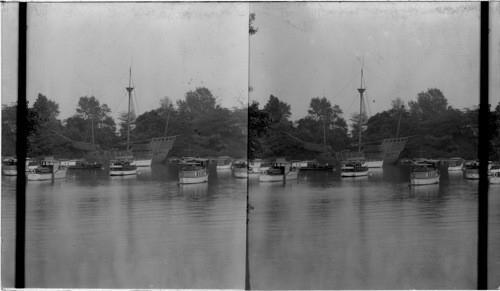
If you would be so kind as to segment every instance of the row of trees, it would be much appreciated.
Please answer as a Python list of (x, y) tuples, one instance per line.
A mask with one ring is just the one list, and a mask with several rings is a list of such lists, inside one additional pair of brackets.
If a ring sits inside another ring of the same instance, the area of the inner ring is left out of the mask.
[[(194, 155), (205, 156), (230, 155), (234, 157), (246, 157), (247, 129), (247, 108), (225, 108), (220, 105), (209, 89), (203, 87), (186, 93), (184, 99), (179, 100), (175, 103), (168, 97), (161, 99), (159, 107), (138, 116), (134, 114), (121, 113), (118, 119), (118, 125), (113, 118), (110, 109), (106, 104), (101, 104), (98, 98), (85, 96), (79, 98), (78, 104), (74, 115), (64, 120), (58, 119), (59, 113), (59, 105), (40, 93), (32, 106), (28, 108), (27, 124), (28, 146), (27, 144), (28, 155), (34, 157), (52, 155), (56, 155), (60, 157), (80, 157), (83, 153), (71, 147), (72, 141), (78, 141), (94, 143), (98, 145), (103, 149), (112, 149), (126, 145), (127, 124), (130, 120), (131, 127), (130, 138), (132, 142), (168, 135), (178, 135), (171, 153), (172, 156)], [(8, 156), (15, 155), (16, 117), (17, 105), (2, 105), (2, 156)]]
[[(192, 155), (206, 156), (229, 155), (235, 157), (247, 156), (246, 146), (248, 141), (248, 158), (284, 156), (295, 159), (312, 158), (316, 153), (305, 151), (300, 140), (329, 146), (335, 153), (356, 147), (359, 123), (363, 125), (362, 140), (367, 143), (394, 137), (410, 136), (403, 157), (446, 157), (457, 156), (476, 159), (478, 143), (478, 107), (459, 109), (451, 107), (441, 90), (433, 88), (418, 94), (416, 100), (405, 103), (399, 98), (393, 99), (391, 108), (368, 118), (364, 115), (353, 114), (350, 119), (350, 129), (339, 106), (333, 104), (326, 98), (315, 97), (310, 100), (307, 116), (295, 121), (290, 120), (291, 106), (272, 95), (262, 109), (255, 101), (246, 108), (223, 108), (207, 88), (198, 88), (185, 94), (184, 99), (173, 102), (168, 97), (161, 99), (159, 108), (138, 115), (122, 113), (116, 125), (108, 105), (102, 104), (93, 96), (80, 98), (74, 115), (64, 120), (59, 120), (59, 105), (40, 93), (32, 106), (28, 108), (28, 154), (32, 156), (55, 155), (67, 157), (78, 157), (82, 154), (71, 147), (70, 140), (92, 142), (104, 149), (111, 149), (126, 143), (126, 125), (129, 117), (132, 125), (131, 140), (138, 141), (166, 135), (179, 135), (171, 154), (175, 156)], [(2, 155), (15, 155), (16, 105), (2, 105)], [(492, 145), (488, 149), (491, 159), (499, 159), (496, 149), (500, 147), (500, 102), (490, 114), (488, 134)]]
[[(290, 106), (272, 94), (262, 110), (256, 101), (249, 106), (249, 158), (260, 157), (283, 156), (296, 159), (310, 158), (315, 157), (315, 153), (304, 151), (302, 143), (290, 136), (291, 135), (303, 141), (327, 145), (335, 152), (357, 149), (359, 126), (361, 121), (363, 143), (375, 142), (387, 138), (410, 136), (405, 150), (402, 154), (403, 157), (431, 157), (435, 158), (459, 156), (466, 158), (476, 158), (478, 147), (478, 107), (459, 110), (449, 105), (448, 101), (441, 90), (434, 88), (419, 93), (415, 101), (411, 101), (405, 104), (401, 98), (397, 98), (392, 101), (391, 108), (369, 118), (364, 114), (353, 114), (350, 119), (351, 123), (350, 131), (339, 105), (333, 105), (325, 98), (314, 97), (310, 101), (308, 115), (301, 119), (294, 121), (289, 120), (290, 114)], [(499, 159), (496, 148), (500, 148), (500, 103), (491, 111), (488, 130), (490, 145), (488, 149), (491, 159)]]

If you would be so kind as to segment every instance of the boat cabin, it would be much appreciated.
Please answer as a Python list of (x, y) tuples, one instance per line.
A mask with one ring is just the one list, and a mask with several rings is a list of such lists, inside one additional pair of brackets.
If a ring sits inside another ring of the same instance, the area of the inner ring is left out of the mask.
[(217, 158), (217, 162), (218, 166), (223, 166), (228, 165), (232, 162), (232, 158), (228, 156), (220, 156)]

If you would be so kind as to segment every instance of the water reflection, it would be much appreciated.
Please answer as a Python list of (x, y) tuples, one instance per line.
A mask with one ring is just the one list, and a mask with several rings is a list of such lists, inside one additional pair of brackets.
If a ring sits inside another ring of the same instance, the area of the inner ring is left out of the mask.
[(448, 183), (446, 178), (441, 184), (409, 187), (409, 168), (392, 166), (374, 170), (366, 178), (340, 178), (338, 173), (300, 173), (297, 183), (249, 183), (249, 199), (254, 208), (249, 215), (249, 248), (251, 287), (258, 289), (473, 289), (476, 283), (477, 188), (464, 179)]
[[(109, 169), (85, 171), (72, 170), (68, 172), (68, 178), (47, 183), (27, 183), (27, 251), (26, 273), (27, 287), (69, 288), (244, 288), (246, 199), (246, 186), (229, 180), (210, 179), (209, 183), (179, 186), (177, 165), (154, 165), (148, 170), (141, 170), (137, 176), (109, 177)], [(14, 222), (15, 216), (11, 210), (15, 200), (15, 191), (10, 195), (4, 189), (15, 189), (15, 183), (2, 178), (2, 238), (7, 237), (2, 245), (2, 281), (4, 287), (13, 286)]]

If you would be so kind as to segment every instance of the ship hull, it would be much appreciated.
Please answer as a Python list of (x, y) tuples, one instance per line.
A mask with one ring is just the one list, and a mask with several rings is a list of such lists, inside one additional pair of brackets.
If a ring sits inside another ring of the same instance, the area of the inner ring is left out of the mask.
[(174, 144), (176, 136), (170, 136), (168, 137), (152, 138), (149, 143), (141, 144), (133, 144), (130, 151), (120, 150), (98, 150), (86, 151), (85, 157), (86, 161), (93, 163), (94, 162), (107, 162), (118, 159), (121, 157), (132, 156), (134, 160), (143, 161), (139, 166), (149, 166), (153, 164), (165, 163), (168, 154), (172, 148)]

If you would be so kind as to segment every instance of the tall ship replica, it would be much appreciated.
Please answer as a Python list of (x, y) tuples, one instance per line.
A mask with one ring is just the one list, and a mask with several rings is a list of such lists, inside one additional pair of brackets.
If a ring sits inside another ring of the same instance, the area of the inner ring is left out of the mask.
[[(127, 132), (127, 140), (125, 145), (121, 145), (114, 149), (106, 150), (102, 149), (100, 145), (94, 143), (94, 130), (93, 119), (92, 122), (92, 142), (81, 142), (72, 140), (54, 131), (57, 134), (72, 142), (72, 147), (83, 152), (87, 162), (94, 162), (115, 160), (126, 157), (132, 157), (136, 166), (149, 166), (153, 163), (161, 163), (165, 161), (168, 154), (175, 142), (176, 136), (166, 136), (166, 128), (165, 131), (165, 136), (152, 138), (147, 140), (133, 141), (130, 140), (130, 118), (132, 94), (134, 88), (131, 83), (132, 74), (132, 70), (130, 67), (129, 76), (129, 84), (126, 88), (128, 95), (128, 109)], [(168, 128), (168, 117), (166, 126)]]
[[(324, 143), (320, 144), (308, 142), (299, 139), (286, 132), (283, 132), (301, 143), (304, 149), (316, 154), (316, 158), (324, 162), (343, 161), (354, 159), (363, 160), (368, 167), (381, 167), (385, 165), (397, 164), (401, 153), (405, 148), (408, 138), (409, 137), (397, 137), (399, 133), (399, 127), (401, 119), (401, 115), (400, 114), (397, 133), (395, 138), (389, 138), (374, 142), (370, 142), (362, 143), (362, 122), (359, 123), (358, 144), (358, 151), (350, 151), (334, 152), (330, 145), (326, 145), (326, 139), (324, 136)], [(361, 69), (361, 87), (357, 90), (360, 94), (360, 116), (362, 115), (364, 106), (363, 94), (367, 88), (363, 88), (363, 69)]]
[[(344, 160), (350, 158), (357, 158), (365, 160), (365, 164), (369, 167), (375, 167), (373, 168), (381, 167), (384, 165), (389, 165), (397, 163), (401, 153), (405, 148), (408, 138), (409, 137), (397, 137), (399, 133), (399, 128), (401, 120), (401, 114), (400, 114), (396, 136), (395, 138), (389, 138), (374, 142), (362, 143), (362, 133), (363, 129), (361, 119), (358, 125), (358, 152), (348, 152), (340, 157)], [(363, 67), (361, 70), (361, 85), (358, 91), (360, 95), (360, 120), (365, 109), (364, 103), (363, 94), (367, 88), (363, 88)]]

